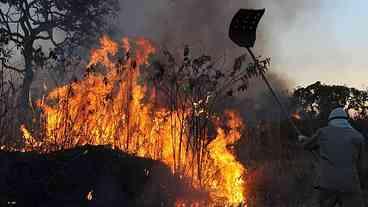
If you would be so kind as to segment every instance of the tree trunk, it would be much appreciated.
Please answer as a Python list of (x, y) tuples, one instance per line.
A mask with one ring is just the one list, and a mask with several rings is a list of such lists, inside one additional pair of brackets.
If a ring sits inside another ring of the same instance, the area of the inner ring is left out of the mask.
[(30, 44), (30, 46), (26, 46), (23, 54), (25, 63), (25, 70), (24, 77), (20, 94), (19, 101), (19, 113), (18, 117), (21, 124), (25, 124), (26, 126), (30, 124), (31, 117), (30, 104), (30, 94), (31, 86), (33, 81), (34, 75), (32, 61), (33, 60), (32, 47), (33, 44)]

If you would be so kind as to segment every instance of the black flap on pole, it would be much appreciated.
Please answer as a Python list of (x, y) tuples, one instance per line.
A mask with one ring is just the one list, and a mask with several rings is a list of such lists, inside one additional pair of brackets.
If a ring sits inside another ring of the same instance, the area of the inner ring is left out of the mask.
[(260, 20), (264, 14), (265, 13), (265, 9), (258, 10), (246, 9), (240, 9), (234, 16), (230, 25), (229, 36), (231, 40), (239, 46), (242, 47), (253, 47), (256, 39), (256, 30)]

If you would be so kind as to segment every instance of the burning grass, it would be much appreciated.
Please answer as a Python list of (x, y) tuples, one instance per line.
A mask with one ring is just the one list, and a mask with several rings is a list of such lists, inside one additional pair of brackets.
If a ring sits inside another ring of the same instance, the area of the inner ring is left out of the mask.
[[(125, 38), (119, 43), (113, 41), (105, 36), (100, 39), (100, 48), (92, 50), (86, 75), (83, 79), (55, 89), (44, 98), (38, 101), (37, 105), (42, 111), (42, 132), (34, 136), (26, 128), (22, 127), (26, 145), (24, 150), (36, 150), (43, 153), (63, 149), (67, 149), (86, 144), (97, 145), (107, 145), (133, 155), (162, 161), (170, 167), (172, 172), (193, 188), (201, 192), (207, 192), (208, 197), (192, 199), (186, 198), (177, 198), (177, 206), (238, 206), (246, 201), (244, 178), (246, 171), (245, 167), (238, 162), (230, 146), (240, 139), (244, 124), (235, 111), (227, 111), (221, 115), (217, 115), (210, 109), (212, 92), (203, 84), (196, 88), (191, 86), (192, 80), (178, 79), (172, 80), (174, 76), (170, 76), (170, 81), (157, 83), (157, 79), (151, 83), (148, 77), (153, 74), (150, 59), (156, 52), (155, 47), (148, 41), (144, 39), (130, 40)], [(169, 84), (170, 91), (162, 90)], [(175, 82), (175, 87), (169, 83)]]

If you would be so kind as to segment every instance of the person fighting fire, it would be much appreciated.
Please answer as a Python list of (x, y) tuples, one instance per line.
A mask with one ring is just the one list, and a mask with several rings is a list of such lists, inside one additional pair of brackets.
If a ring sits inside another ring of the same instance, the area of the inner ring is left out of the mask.
[(364, 203), (362, 193), (360, 177), (363, 172), (364, 156), (364, 139), (363, 135), (353, 128), (348, 121), (348, 116), (343, 107), (338, 107), (331, 112), (328, 119), (328, 125), (319, 129), (311, 138), (300, 134), (298, 138), (304, 148), (308, 150), (317, 150), (319, 154), (319, 173), (318, 180), (315, 187), (318, 191), (318, 202), (320, 207), (333, 207), (337, 205), (344, 207), (364, 207)]

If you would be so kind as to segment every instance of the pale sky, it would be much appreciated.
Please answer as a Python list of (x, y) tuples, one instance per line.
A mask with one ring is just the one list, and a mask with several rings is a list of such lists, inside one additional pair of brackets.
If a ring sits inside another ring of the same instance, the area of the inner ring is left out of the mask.
[(268, 24), (267, 29), (263, 28), (261, 21), (260, 30), (267, 30), (274, 40), (272, 43), (274, 49), (270, 55), (273, 59), (273, 66), (272, 70), (276, 71), (291, 80), (297, 86), (304, 86), (315, 82), (319, 80), (326, 83), (333, 84), (342, 84), (366, 89), (368, 86), (368, 58), (366, 55), (368, 47), (368, 29), (367, 25), (368, 15), (368, 1), (364, 0), (354, 0), (350, 1), (344, 0), (321, 0), (321, 8), (305, 12), (298, 14), (295, 20), (287, 27), (280, 27), (273, 15), (277, 8), (269, 8), (262, 21), (273, 21), (276, 24)]

